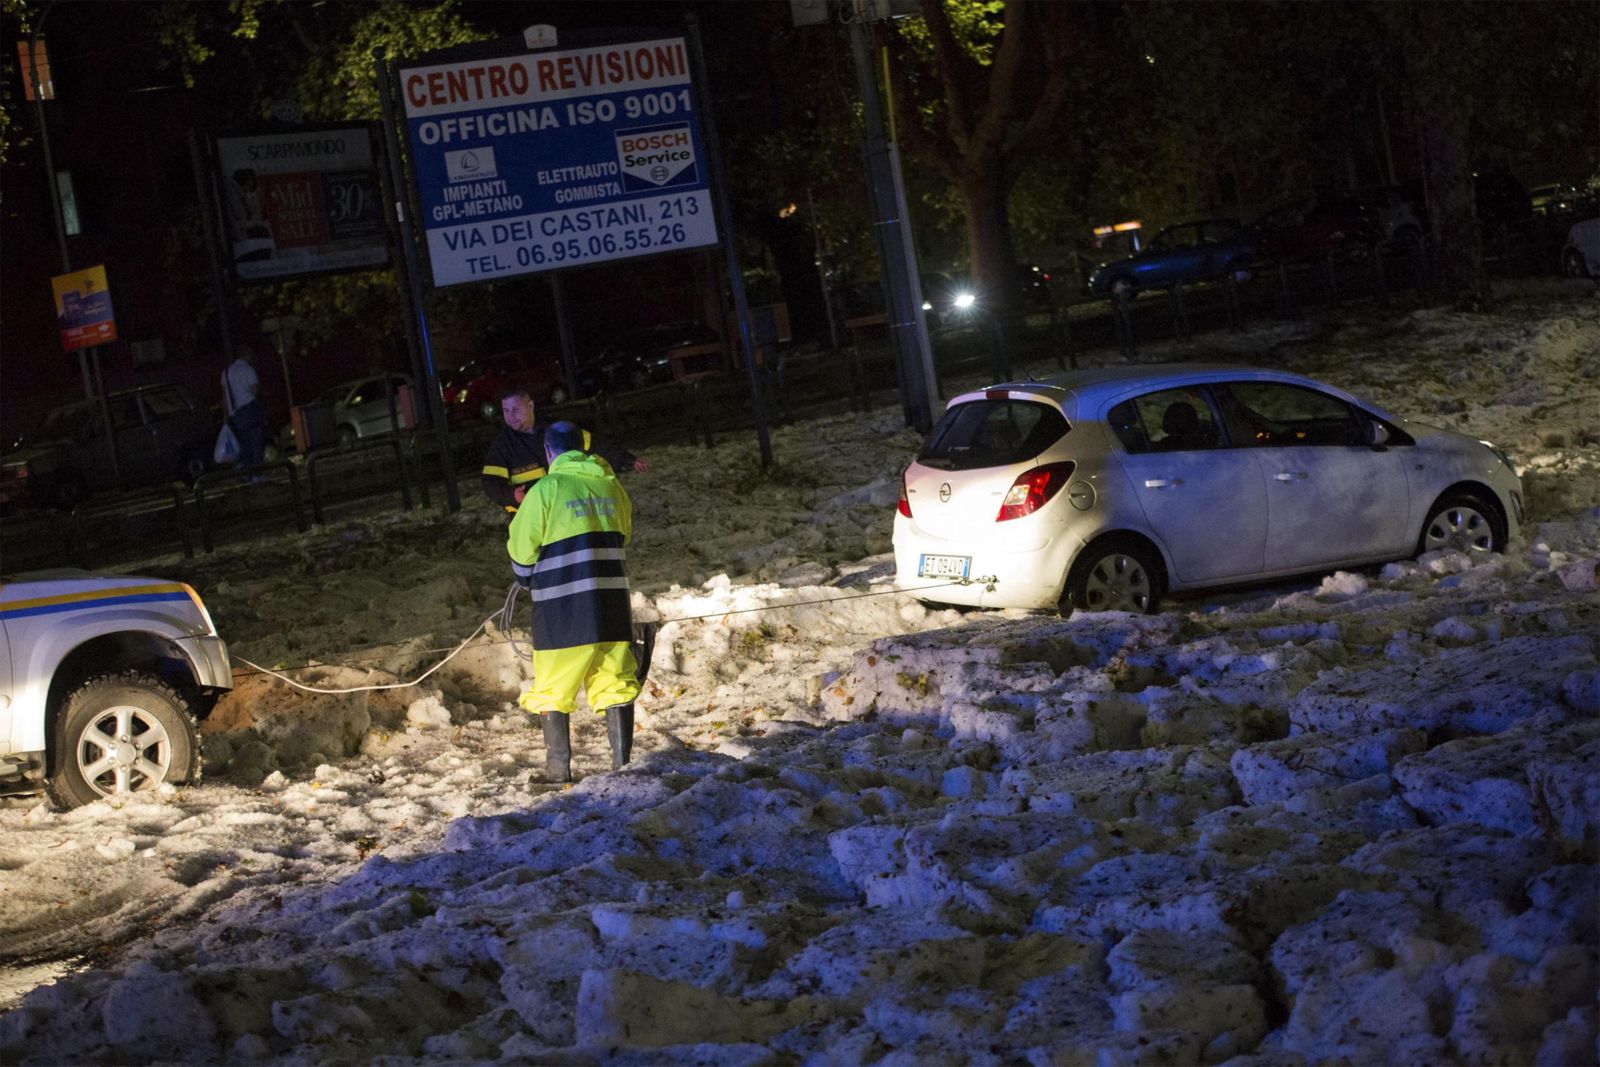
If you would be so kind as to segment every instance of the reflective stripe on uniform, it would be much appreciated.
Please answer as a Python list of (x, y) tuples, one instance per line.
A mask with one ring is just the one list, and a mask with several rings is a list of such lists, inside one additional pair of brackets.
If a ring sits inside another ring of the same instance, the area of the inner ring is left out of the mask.
[(533, 568), (536, 573), (563, 568), (579, 562), (625, 560), (625, 550), (620, 548), (609, 548), (581, 549), (577, 551), (555, 556), (543, 555)]
[(625, 569), (624, 537), (620, 531), (597, 530), (580, 533), (542, 546), (533, 570), (534, 643), (536, 648), (555, 648), (631, 637), (631, 596)]
[(508, 468), (499, 466), (491, 466), (485, 465), (482, 470), (482, 474), (486, 476), (504, 478), (509, 478), (510, 473)]
[(548, 599), (554, 599), (569, 596), (576, 593), (600, 590), (629, 590), (628, 578), (623, 577), (600, 577), (579, 579), (556, 586), (536, 587), (535, 599), (541, 603)]
[(522, 484), (538, 480), (546, 475), (546, 468), (542, 466), (528, 468), (524, 468), (509, 474), (509, 481), (513, 484)]

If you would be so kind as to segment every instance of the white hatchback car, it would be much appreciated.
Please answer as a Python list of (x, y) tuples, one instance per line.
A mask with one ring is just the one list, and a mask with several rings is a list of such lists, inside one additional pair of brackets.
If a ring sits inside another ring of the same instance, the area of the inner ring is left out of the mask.
[(163, 785), (198, 781), (202, 769), (197, 721), (232, 683), (229, 655), (197, 593), (186, 584), (153, 578), (99, 575), (64, 569), (0, 579), (0, 793), (31, 792), (44, 785), (58, 805), (68, 808)]
[(1383, 562), (1442, 547), (1477, 555), (1501, 551), (1522, 522), (1522, 489), (1508, 454), (1485, 441), (1408, 421), (1325, 384), (1287, 373), (1231, 366), (1182, 364), (1084, 369), (1033, 381), (997, 385), (954, 398), (905, 474), (893, 535), (899, 585), (927, 601), (988, 607), (1155, 611), (1164, 592), (1242, 583), (1303, 572)]

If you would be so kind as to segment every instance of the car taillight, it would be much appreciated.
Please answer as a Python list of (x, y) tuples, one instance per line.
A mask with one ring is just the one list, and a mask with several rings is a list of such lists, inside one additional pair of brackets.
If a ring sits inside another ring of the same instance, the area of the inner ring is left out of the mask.
[(905, 484), (904, 475), (902, 475), (902, 479), (897, 507), (898, 513), (903, 516), (910, 518), (912, 516)]
[(1018, 476), (1006, 494), (996, 518), (997, 522), (1023, 517), (1036, 511), (1051, 499), (1067, 482), (1076, 466), (1071, 461), (1043, 465), (1029, 470)]

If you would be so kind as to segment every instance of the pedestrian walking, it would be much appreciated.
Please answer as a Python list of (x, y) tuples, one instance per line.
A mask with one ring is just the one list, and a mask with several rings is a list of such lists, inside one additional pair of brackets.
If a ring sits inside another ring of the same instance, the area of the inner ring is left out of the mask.
[(265, 412), (259, 397), (259, 377), (253, 366), (254, 354), (247, 346), (238, 350), (235, 360), (226, 367), (221, 377), (227, 418), (240, 442), (240, 469), (248, 469), (258, 466), (263, 460), (265, 444)]

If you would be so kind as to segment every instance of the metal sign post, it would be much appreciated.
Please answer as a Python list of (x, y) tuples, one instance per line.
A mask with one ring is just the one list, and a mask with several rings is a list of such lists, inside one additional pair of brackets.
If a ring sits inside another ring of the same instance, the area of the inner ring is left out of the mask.
[[(763, 470), (771, 466), (773, 457), (758, 374), (744, 281), (732, 229), (726, 182), (721, 165), (721, 154), (712, 113), (708, 108), (704, 115), (705, 128), (710, 144), (710, 161), (713, 187), (716, 193), (716, 205), (720, 218), (733, 298), (740, 331), (740, 336)], [(703, 83), (705, 79), (705, 67), (697, 16), (691, 12), (687, 19), (694, 66), (699, 80)]]
[(448, 511), (459, 512), (461, 505), (452, 451), (432, 349), (420, 272), (416, 259), (416, 247), (409, 216), (404, 207), (406, 186), (401, 166), (397, 130), (391, 97), (391, 70), (382, 49), (373, 51), (378, 64), (379, 93), (384, 125), (388, 141), (387, 150), (395, 199), (396, 223), (399, 229), (403, 266), (421, 353), (425, 379), (423, 383), (427, 406), (437, 436)]

